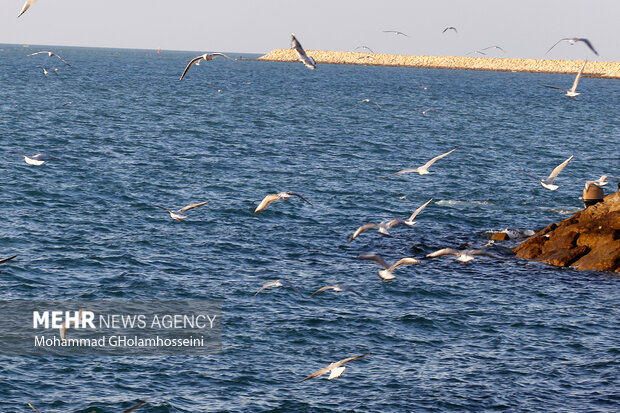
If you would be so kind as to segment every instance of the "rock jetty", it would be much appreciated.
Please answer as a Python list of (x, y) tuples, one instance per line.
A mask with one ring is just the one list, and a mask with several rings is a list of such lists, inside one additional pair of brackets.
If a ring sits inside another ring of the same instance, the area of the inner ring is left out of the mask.
[(593, 205), (565, 220), (557, 224), (551, 224), (531, 237), (513, 250), (517, 257), (538, 260), (557, 266), (564, 267), (570, 266), (582, 270), (611, 271), (620, 272), (620, 191), (605, 197), (603, 202)]
[[(316, 50), (306, 50), (307, 54), (316, 60), (317, 64), (339, 64), (389, 66), (448, 69), (465, 70), (502, 71), (573, 74), (577, 73), (584, 61), (523, 59), (475, 57), (440, 56), (415, 56), (369, 53), (324, 51)], [(587, 63), (583, 73), (586, 76), (620, 79), (620, 62), (591, 61)], [(292, 62), (297, 60), (297, 55), (293, 49), (276, 49), (257, 59), (264, 61), (273, 61)]]

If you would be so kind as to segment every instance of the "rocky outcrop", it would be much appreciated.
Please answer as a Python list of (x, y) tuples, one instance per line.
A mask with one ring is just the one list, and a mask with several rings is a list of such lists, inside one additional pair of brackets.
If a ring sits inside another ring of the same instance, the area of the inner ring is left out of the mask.
[(604, 201), (588, 208), (557, 224), (552, 224), (534, 235), (513, 250), (518, 257), (543, 261), (556, 266), (565, 267), (570, 266), (582, 270), (615, 271), (620, 273), (620, 191), (604, 197)]
[[(334, 51), (306, 50), (307, 56), (312, 56), (318, 64), (372, 65), (448, 69), (499, 71), (576, 74), (579, 70), (584, 61), (532, 59), (492, 58), (486, 57), (450, 56), (417, 56)], [(584, 69), (583, 75), (606, 78), (620, 78), (620, 62), (589, 61)], [(259, 58), (257, 60), (295, 62), (298, 58), (296, 52), (291, 49), (276, 49)]]

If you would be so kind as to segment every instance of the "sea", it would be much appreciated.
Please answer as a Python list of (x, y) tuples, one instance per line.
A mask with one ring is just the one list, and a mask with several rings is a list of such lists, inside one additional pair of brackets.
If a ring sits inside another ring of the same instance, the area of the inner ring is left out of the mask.
[[(320, 64), (312, 71), (300, 64), (256, 61), (257, 55), (232, 54), (193, 66), (182, 81), (178, 79), (195, 52), (0, 45), (0, 258), (18, 254), (18, 258), (0, 265), (0, 300), (8, 304), (21, 300), (131, 301), (212, 300), (221, 303), (221, 351), (214, 354), (71, 355), (19, 354), (0, 348), (0, 412), (31, 412), (28, 402), (41, 412), (120, 412), (145, 399), (136, 412), (452, 412), (509, 411), (616, 412), (620, 410), (620, 278), (616, 273), (579, 271), (516, 258), (510, 251), (527, 235), (581, 211), (583, 184), (604, 174), (620, 175), (620, 81), (583, 77), (575, 100), (542, 85), (570, 88), (575, 75), (469, 71)], [(416, 217), (416, 226), (390, 228), (390, 238), (370, 229), (349, 243), (348, 238), (362, 224), (405, 218), (429, 199), (434, 200)], [(421, 263), (397, 267), (393, 281), (381, 281), (376, 263), (356, 258), (369, 252), (381, 255), (389, 264), (403, 257), (416, 257)], [(441, 248), (483, 248), (491, 254), (463, 264), (451, 255), (427, 260), (426, 255)], [(327, 375), (298, 382), (332, 362), (369, 353), (365, 358), (349, 362), (340, 378), (327, 381)], [(572, 154), (574, 158), (556, 179), (559, 189), (551, 192), (517, 170), (543, 178)], [(412, 173), (377, 179), (407, 168), (414, 168), (456, 147), (456, 151), (433, 164), (428, 175)], [(265, 195), (287, 191), (304, 196), (276, 201), (259, 214), (253, 212)], [(206, 205), (187, 211), (184, 222), (177, 222), (156, 205), (174, 209), (208, 200)], [(311, 296), (319, 287), (344, 284), (359, 293), (326, 291)], [(28, 165), (21, 154), (53, 156), (41, 166)], [(279, 279), (298, 288), (269, 287), (256, 294), (265, 283)], [(492, 233), (510, 232), (512, 240), (491, 242)], [(50, 49), (72, 66), (46, 54), (26, 55)]]

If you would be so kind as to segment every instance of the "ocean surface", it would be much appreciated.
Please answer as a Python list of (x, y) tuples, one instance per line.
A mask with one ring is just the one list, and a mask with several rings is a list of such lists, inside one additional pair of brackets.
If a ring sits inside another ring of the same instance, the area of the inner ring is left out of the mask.
[[(181, 83), (178, 79), (188, 61), (199, 53), (0, 45), (0, 258), (19, 253), (18, 258), (0, 266), (0, 300), (221, 300), (223, 305), (222, 353), (202, 356), (0, 356), (0, 412), (29, 412), (28, 401), (42, 412), (120, 412), (143, 398), (148, 402), (136, 412), (277, 412), (542, 411), (609, 412), (620, 410), (620, 277), (612, 273), (575, 271), (517, 259), (508, 251), (520, 241), (488, 243), (492, 232), (539, 230), (580, 210), (583, 184), (604, 174), (620, 175), (620, 81), (584, 78), (579, 85), (580, 96), (571, 100), (541, 84), (570, 88), (575, 76), (331, 65), (320, 65), (312, 72), (300, 64), (217, 59), (192, 68)], [(461, 264), (449, 255), (396, 269), (393, 282), (380, 281), (375, 263), (357, 259), (358, 254), (376, 252), (390, 262), (406, 256), (420, 258), (440, 248), (484, 247), (496, 255)], [(434, 200), (418, 217), (414, 228), (396, 227), (387, 238), (370, 229), (349, 244), (346, 239), (362, 224), (407, 216), (430, 198)], [(349, 363), (341, 378), (298, 381), (332, 362), (366, 353), (372, 356)], [(549, 191), (514, 169), (520, 169), (542, 178), (572, 154), (576, 156), (558, 177), (559, 190)], [(418, 166), (457, 146), (457, 151), (433, 164), (430, 175), (407, 174), (378, 181), (379, 176)], [(253, 211), (265, 194), (295, 190), (313, 204), (296, 199), (277, 201), (256, 216)], [(177, 208), (203, 201), (210, 203), (189, 212), (181, 224), (151, 203)], [(30, 166), (13, 151), (56, 156), (40, 167)], [(363, 294), (324, 292), (308, 298), (320, 286), (343, 283)], [(280, 278), (294, 284), (307, 298), (287, 288), (269, 288), (253, 296), (264, 283)], [(46, 55), (25, 56), (40, 50), (53, 50), (72, 66)]]

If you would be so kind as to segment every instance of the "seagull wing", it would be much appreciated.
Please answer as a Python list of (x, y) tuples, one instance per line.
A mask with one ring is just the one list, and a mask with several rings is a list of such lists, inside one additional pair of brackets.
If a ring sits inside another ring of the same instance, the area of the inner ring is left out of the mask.
[(576, 90), (581, 77), (587, 61), (585, 61), (575, 77), (574, 82), (570, 90), (570, 91), (575, 92)]
[(565, 88), (559, 87), (548, 85), (540, 85), (547, 88), (550, 88), (560, 90), (566, 91), (566, 89)]
[(329, 286), (325, 286), (319, 289), (312, 294), (311, 295), (311, 296), (315, 296), (314, 295), (327, 290), (330, 289), (334, 289), (338, 286), (327, 285)]
[(282, 197), (278, 194), (269, 194), (261, 201), (257, 207), (254, 212), (254, 214), (256, 214), (260, 212), (266, 208), (269, 204), (281, 198)]
[(209, 201), (205, 201), (205, 202), (198, 203), (196, 204), (188, 205), (182, 208), (177, 211), (178, 213), (182, 213), (187, 211), (201, 206), (209, 203)]
[(324, 374), (328, 373), (331, 370), (329, 366), (327, 367), (325, 367), (313, 373), (307, 377), (303, 379), (298, 381), (298, 383), (301, 382), (314, 378), (319, 377)]
[(65, 64), (70, 67), (72, 66), (60, 56), (56, 54), (53, 54), (58, 58)]
[(222, 53), (216, 52), (211, 54), (212, 57), (223, 57), (229, 60), (235, 60), (224, 54)]
[(360, 226), (349, 238), (347, 242), (351, 242), (353, 240), (363, 232), (369, 229), (378, 227), (378, 224), (371, 223)]
[(13, 259), (17, 257), (19, 255), (16, 255), (2, 259), (0, 259), (0, 264), (4, 263)]
[(535, 180), (539, 182), (542, 180), (532, 175), (520, 170), (516, 169), (516, 171)]
[(358, 259), (375, 261), (377, 263), (382, 267), (387, 270), (390, 266), (387, 263), (380, 255), (376, 254), (360, 254), (362, 255), (358, 255)]
[(426, 169), (430, 167), (432, 165), (438, 160), (447, 156), (454, 152), (457, 148), (455, 148), (445, 153), (435, 157), (429, 161), (424, 165), (420, 168), (425, 169)]
[(294, 286), (294, 285), (290, 283), (285, 281), (281, 281), (282, 286), (292, 289), (301, 296), (304, 297), (300, 290)]
[(549, 182), (550, 184), (555, 179), (568, 163), (573, 159), (574, 155), (571, 155), (569, 158), (555, 168), (551, 173), (546, 179), (545, 181)]
[(413, 212), (408, 221), (413, 221), (421, 211), (425, 208), (431, 203), (433, 199), (432, 198), (429, 200)]
[(288, 195), (296, 196), (300, 198), (307, 203), (311, 205), (313, 204), (300, 194), (295, 192), (287, 192)]
[(361, 297), (363, 295), (351, 287), (345, 285), (341, 285), (340, 287), (341, 289), (349, 291), (355, 294), (356, 294)]
[(392, 174), (387, 175), (378, 177), (375, 179), (383, 179), (394, 176), (401, 175), (407, 173), (416, 173), (418, 172), (420, 168), (414, 168), (412, 169), (404, 169)]
[(395, 263), (386, 270), (389, 272), (393, 271), (396, 268), (402, 265), (406, 265), (419, 263), (420, 261), (414, 258), (406, 257), (402, 258)]
[(545, 55), (551, 51), (556, 45), (563, 41), (566, 41), (570, 39), (566, 38), (563, 38), (558, 41), (545, 52)]
[(122, 413), (129, 413), (137, 409), (147, 402), (144, 400), (139, 400), (139, 402), (135, 405), (123, 411)]
[(590, 48), (593, 53), (598, 56), (598, 52), (595, 49), (590, 41), (586, 38), (579, 38), (578, 41), (582, 41), (583, 42)]
[(28, 406), (36, 412), (38, 413), (42, 413), (30, 403), (27, 403)]
[(203, 59), (203, 55), (196, 57), (189, 62), (182, 74), (179, 80), (180, 81), (182, 80), (188, 71), (192, 66), (193, 64), (202, 59)]
[(28, 10), (33, 3), (35, 3), (36, 0), (27, 0), (24, 4), (18, 16), (16, 17), (19, 17)]
[(46, 51), (38, 51), (40, 52), (36, 52), (31, 54), (25, 55), (28, 56), (32, 56), (45, 53), (46, 54), (50, 53)]
[(446, 255), (458, 255), (459, 251), (456, 250), (451, 248), (445, 248), (434, 252), (427, 255), (426, 254), (426, 258), (433, 258)]
[(264, 284), (254, 295), (255, 296), (265, 289), (266, 288), (273, 286), (279, 283), (280, 280), (275, 280), (277, 281), (271, 281)]
[(151, 205), (167, 211), (170, 212), (175, 212), (170, 209), (166, 207), (151, 203)]
[(367, 353), (362, 355), (346, 358), (335, 363), (334, 364), (334, 368), (341, 366), (344, 364), (354, 360), (364, 358), (371, 355), (371, 353)]

